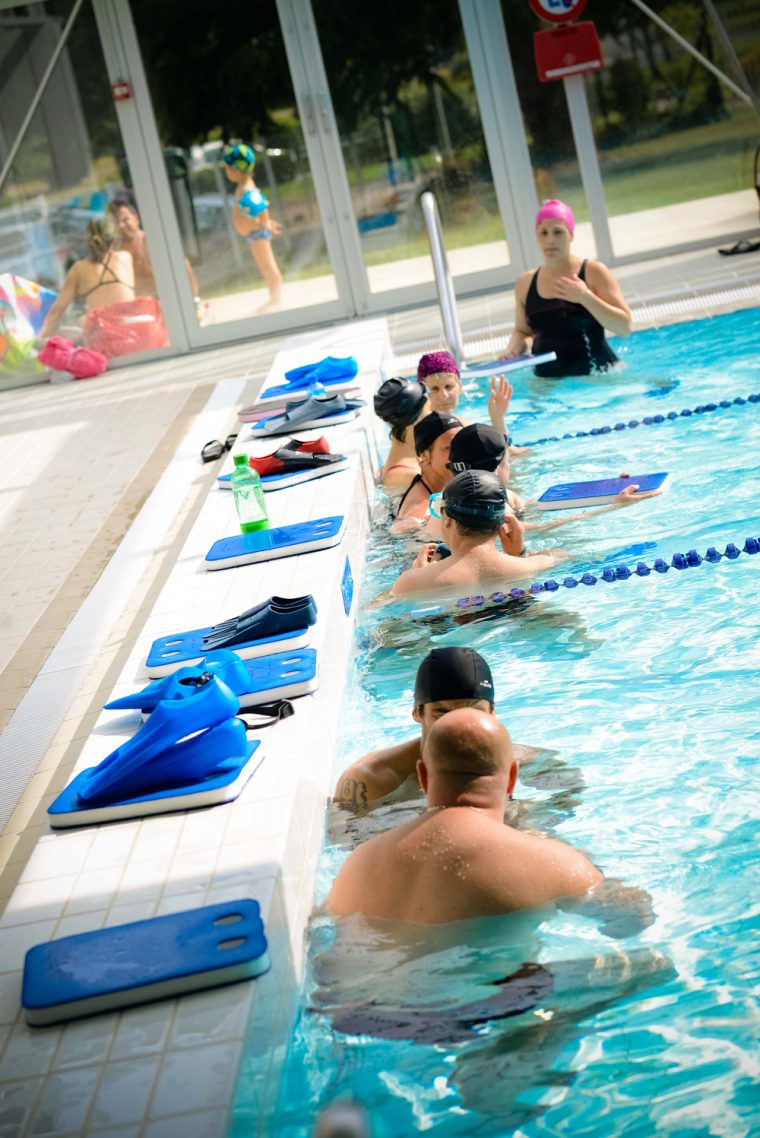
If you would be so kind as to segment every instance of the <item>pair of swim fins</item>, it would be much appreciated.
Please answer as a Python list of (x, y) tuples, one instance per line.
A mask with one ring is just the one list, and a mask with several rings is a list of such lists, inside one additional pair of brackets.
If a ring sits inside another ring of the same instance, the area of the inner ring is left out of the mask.
[(335, 418), (340, 415), (342, 420), (351, 418), (367, 404), (362, 399), (346, 399), (340, 393), (332, 396), (321, 397), (313, 395), (305, 400), (287, 403), (284, 414), (271, 416), (260, 421), (254, 429), (254, 434), (259, 437), (287, 433), (298, 427), (304, 429), (329, 425), (329, 421), (339, 421)]
[(237, 695), (224, 681), (210, 671), (194, 677), (186, 686), (181, 698), (164, 698), (157, 701), (152, 714), (131, 739), (118, 747), (96, 767), (87, 771), (77, 779), (77, 799), (80, 807), (96, 807), (178, 786), (192, 786), (226, 770), (236, 768), (249, 756), (245, 724), (236, 717), (240, 706)]
[(218, 623), (203, 637), (204, 648), (206, 652), (232, 647), (252, 641), (274, 636), (315, 625), (317, 617), (317, 605), (312, 595), (307, 595), (295, 598), (274, 596), (235, 617)]

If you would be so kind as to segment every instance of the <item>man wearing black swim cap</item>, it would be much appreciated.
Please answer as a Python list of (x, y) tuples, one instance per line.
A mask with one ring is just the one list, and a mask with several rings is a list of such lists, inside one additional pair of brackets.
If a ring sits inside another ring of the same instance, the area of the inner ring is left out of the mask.
[[(436, 720), (449, 711), (465, 707), (474, 707), (490, 715), (495, 715), (493, 678), (489, 666), (482, 656), (473, 649), (461, 647), (432, 649), (421, 663), (416, 674), (412, 716), (421, 728), (421, 734), (414, 738), (370, 753), (357, 760), (344, 770), (337, 783), (333, 801), (356, 806), (365, 806), (391, 793), (414, 776), (425, 738)], [(532, 753), (532, 749), (515, 745), (515, 751), (520, 760)]]
[(328, 909), (339, 918), (359, 912), (369, 917), (427, 924), (440, 924), (534, 908), (561, 898), (583, 895), (602, 881), (602, 875), (584, 854), (555, 839), (518, 830), (504, 824), (505, 806), (517, 779), (517, 765), (507, 731), (494, 717), (475, 707), (464, 707), (444, 713), (428, 731), (417, 766), (419, 780), (427, 799), (427, 809), (411, 821), (388, 829), (356, 847), (341, 867), (327, 901)]
[(497, 550), (495, 540), (498, 535), (503, 545), (510, 538), (505, 526), (506, 490), (496, 474), (480, 471), (468, 470), (455, 476), (444, 488), (441, 502), (442, 536), (452, 555), (444, 560), (434, 560), (437, 547), (433, 542), (423, 546), (412, 567), (401, 574), (391, 590), (393, 596), (402, 596), (424, 591), (476, 586), (497, 581), (509, 582), (550, 570), (562, 555), (557, 551), (520, 557)]

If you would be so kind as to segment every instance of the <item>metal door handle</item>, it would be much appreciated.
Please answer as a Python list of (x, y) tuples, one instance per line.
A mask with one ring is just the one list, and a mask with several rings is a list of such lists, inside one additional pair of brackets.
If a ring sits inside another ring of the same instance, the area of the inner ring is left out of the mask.
[(330, 133), (332, 128), (332, 122), (330, 114), (330, 109), (327, 94), (324, 90), (320, 90), (317, 94), (321, 120), (323, 128), (326, 133)]
[(310, 94), (304, 92), (302, 99), (306, 132), (311, 135), (316, 134), (316, 120), (314, 110), (314, 106), (312, 98)]

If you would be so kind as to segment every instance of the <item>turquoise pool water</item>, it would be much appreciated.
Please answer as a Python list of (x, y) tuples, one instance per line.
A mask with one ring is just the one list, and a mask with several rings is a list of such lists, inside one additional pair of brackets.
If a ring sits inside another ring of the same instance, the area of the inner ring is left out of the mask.
[[(344, 703), (340, 770), (352, 756), (411, 735), (412, 684), (417, 663), (432, 646), (474, 646), (490, 661), (496, 683), (497, 711), (516, 741), (539, 749), (523, 767), (509, 823), (549, 832), (587, 851), (607, 875), (650, 892), (655, 918), (643, 930), (632, 918), (607, 929), (579, 912), (543, 911), (434, 930), (410, 930), (353, 919), (340, 935), (323, 915), (312, 920), (307, 982), (282, 1081), (276, 1132), (289, 1138), (310, 1136), (318, 1108), (344, 1095), (358, 1098), (369, 1110), (375, 1135), (651, 1136), (743, 1138), (759, 1131), (757, 987), (758, 976), (757, 765), (760, 714), (757, 596), (760, 555), (553, 594), (511, 607), (410, 620), (408, 605), (360, 612), (355, 663)], [(635, 563), (760, 536), (760, 413), (750, 404), (652, 426), (542, 446), (514, 463), (514, 484), (529, 497), (558, 480), (667, 469), (673, 478), (667, 495), (529, 540), (531, 547), (562, 546), (572, 555), (557, 577), (603, 564)], [(627, 367), (614, 376), (552, 382), (517, 375), (510, 424), (516, 442), (643, 417), (760, 391), (760, 310), (643, 332), (615, 346)], [(356, 842), (419, 811), (421, 799), (407, 794), (363, 817), (332, 808), (319, 874), (318, 899), (323, 899), (341, 861)], [(410, 551), (378, 528), (370, 547), (364, 603), (394, 580)], [(501, 980), (529, 961), (554, 977), (554, 989), (507, 1017)], [(459, 410), (471, 421), (486, 417), (483, 393), (473, 389)], [(475, 1004), (479, 1011), (463, 1028), (455, 1010)]]

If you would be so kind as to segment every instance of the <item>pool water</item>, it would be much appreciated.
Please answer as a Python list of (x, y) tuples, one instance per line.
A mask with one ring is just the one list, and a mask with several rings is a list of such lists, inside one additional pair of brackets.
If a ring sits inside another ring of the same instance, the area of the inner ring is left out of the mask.
[[(411, 736), (412, 679), (421, 657), (434, 646), (468, 645), (483, 653), (494, 673), (498, 714), (516, 742), (538, 749), (523, 766), (508, 822), (549, 833), (587, 851), (607, 876), (648, 891), (655, 916), (649, 925), (624, 911), (611, 925), (562, 907), (437, 929), (405, 928), (353, 918), (339, 931), (319, 912), (312, 921), (306, 986), (282, 1081), (276, 1132), (288, 1138), (310, 1135), (317, 1110), (339, 1097), (355, 1097), (369, 1110), (374, 1135), (652, 1136), (743, 1138), (760, 1131), (757, 992), (758, 964), (757, 765), (760, 716), (757, 586), (760, 554), (732, 560), (549, 594), (489, 611), (455, 609), (413, 620), (414, 603), (360, 611), (355, 661), (344, 701), (342, 741), (335, 772), (369, 749)], [(672, 483), (664, 496), (528, 538), (531, 548), (563, 547), (571, 558), (554, 572), (559, 578), (599, 566), (638, 563), (760, 536), (760, 407), (750, 403), (652, 426), (544, 445), (513, 462), (513, 483), (528, 498), (559, 481), (668, 470)], [(614, 345), (626, 368), (614, 375), (549, 382), (518, 373), (509, 421), (517, 443), (760, 392), (760, 310), (643, 332)], [(421, 797), (399, 794), (365, 817), (331, 807), (317, 886), (321, 902), (343, 858), (355, 843), (420, 811)], [(392, 583), (411, 549), (379, 526), (370, 543), (364, 603)], [(503, 981), (529, 963), (539, 995), (522, 1008)], [(459, 409), (468, 421), (486, 419), (484, 388), (474, 385)]]

